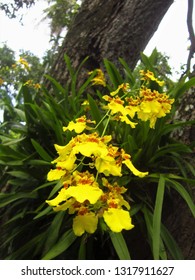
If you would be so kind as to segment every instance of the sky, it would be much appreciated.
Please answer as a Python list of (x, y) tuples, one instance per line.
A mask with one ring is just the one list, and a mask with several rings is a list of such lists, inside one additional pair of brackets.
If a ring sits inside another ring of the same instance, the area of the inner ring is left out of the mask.
[[(158, 30), (157, 30), (148, 44), (144, 52), (149, 55), (156, 46), (159, 52), (164, 53), (170, 57), (170, 66), (176, 71), (180, 71), (181, 65), (186, 64), (188, 55), (188, 48), (190, 45), (190, 41), (188, 40), (189, 36), (186, 19), (187, 19), (187, 0), (175, 0), (174, 2), (165, 15), (160, 24)], [(194, 17), (195, 19), (195, 12)]]
[(42, 0), (38, 0), (36, 4), (29, 9), (24, 9), (20, 12), (24, 13), (23, 19), (22, 21), (23, 25), (22, 26), (18, 19), (10, 19), (4, 15), (4, 12), (0, 11), (0, 46), (3, 42), (7, 42), (7, 45), (12, 49), (17, 52), (21, 49), (31, 51), (35, 55), (42, 57), (47, 49), (51, 48), (50, 47), (49, 39), (50, 33), (48, 21), (43, 21), (44, 16), (43, 11), (48, 6), (46, 1)]
[[(3, 42), (7, 42), (7, 45), (17, 53), (21, 49), (30, 51), (41, 58), (43, 56), (47, 49), (50, 49), (51, 45), (49, 41), (50, 32), (49, 28), (48, 21), (43, 21), (44, 16), (43, 11), (47, 6), (47, 1), (41, 0), (37, 0), (36, 5), (25, 11), (23, 19), (23, 25), (20, 24), (17, 19), (8, 19), (1, 10), (0, 13), (0, 45), (1, 47)], [(158, 29), (150, 41), (144, 52), (148, 56), (156, 46), (157, 50), (170, 57), (169, 63), (173, 70), (173, 72), (180, 71), (181, 65), (186, 64), (188, 53), (187, 49), (189, 45), (188, 37), (188, 33), (186, 21), (187, 9), (187, 0), (175, 0), (160, 24)]]

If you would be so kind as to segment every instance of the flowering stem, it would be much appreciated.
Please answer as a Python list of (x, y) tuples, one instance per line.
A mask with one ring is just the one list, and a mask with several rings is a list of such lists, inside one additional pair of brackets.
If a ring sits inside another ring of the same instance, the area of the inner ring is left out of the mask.
[(96, 183), (98, 178), (99, 173), (97, 169), (97, 171), (95, 179)]
[(85, 158), (85, 156), (83, 156), (82, 159), (81, 159), (79, 164), (71, 171), (72, 173), (76, 170), (77, 170), (79, 166), (83, 164), (84, 166), (83, 162)]
[(105, 133), (109, 123), (111, 115), (109, 114), (110, 112), (110, 110), (107, 112), (108, 118), (103, 131), (101, 137), (103, 137)]
[(102, 118), (98, 123), (94, 129), (95, 131), (97, 129), (99, 125), (103, 122), (105, 118), (109, 115), (110, 111), (110, 109)]

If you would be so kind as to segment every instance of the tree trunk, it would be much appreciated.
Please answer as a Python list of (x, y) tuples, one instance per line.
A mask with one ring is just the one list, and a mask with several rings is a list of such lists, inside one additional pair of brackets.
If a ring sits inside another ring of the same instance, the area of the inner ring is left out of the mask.
[[(80, 10), (66, 36), (62, 45), (59, 50), (57, 58), (51, 70), (51, 75), (64, 86), (67, 82), (69, 76), (65, 65), (64, 58), (65, 53), (69, 56), (72, 62), (72, 66), (76, 69), (83, 59), (90, 56), (85, 66), (87, 71), (102, 67), (102, 62), (105, 57), (119, 67), (118, 62), (119, 57), (124, 58), (133, 71), (140, 57), (140, 52), (144, 50), (151, 37), (157, 29), (160, 22), (170, 6), (173, 2), (173, 0), (117, 0), (84, 0)], [(173, 213), (165, 218), (167, 226), (180, 245), (184, 254), (185, 259), (193, 259), (194, 246), (193, 233), (194, 221), (189, 211), (183, 201), (180, 197), (175, 196), (171, 206), (171, 212)], [(139, 237), (137, 245), (139, 251), (140, 247)], [(186, 222), (191, 226), (187, 226)], [(183, 211), (181, 215), (179, 213)]]
[(65, 69), (64, 56), (65, 52), (70, 57), (74, 67), (77, 68), (83, 59), (89, 56), (88, 62), (85, 66), (89, 71), (102, 66), (102, 62), (103, 58), (107, 58), (117, 65), (119, 56), (125, 60), (133, 70), (140, 57), (140, 52), (143, 51), (152, 36), (157, 29), (159, 24), (173, 1), (174, 0), (141, 0), (143, 1), (135, 0), (84, 0), (80, 10), (75, 19), (65, 38), (56, 60), (51, 71), (51, 75), (59, 81), (62, 85), (66, 84), (68, 76), (67, 70)]
[[(192, 215), (188, 207), (183, 199), (174, 191), (174, 198), (170, 207), (170, 211), (171, 215), (167, 215), (166, 220), (166, 224), (182, 251), (185, 259), (195, 259), (195, 220)], [(195, 100), (195, 87), (193, 87), (184, 94), (180, 101), (180, 105), (177, 111), (176, 117), (178, 121), (195, 121), (195, 112), (194, 108)], [(195, 149), (194, 145), (195, 141), (195, 123), (184, 127), (176, 131), (173, 135), (174, 138), (188, 145), (192, 148), (194, 153), (192, 154), (191, 158), (188, 158), (192, 165), (195, 163)], [(188, 189), (195, 202), (195, 187)]]

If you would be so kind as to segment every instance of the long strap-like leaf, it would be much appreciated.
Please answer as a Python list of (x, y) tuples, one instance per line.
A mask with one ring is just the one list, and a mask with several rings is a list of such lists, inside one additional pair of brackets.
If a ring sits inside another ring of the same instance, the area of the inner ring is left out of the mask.
[(122, 234), (123, 233), (120, 233), (110, 232), (110, 237), (113, 245), (115, 249), (120, 260), (129, 260), (131, 259), (128, 248), (127, 249), (127, 245)]
[(160, 257), (160, 246), (161, 240), (160, 236), (161, 230), (161, 219), (163, 200), (164, 196), (165, 184), (165, 180), (163, 176), (164, 175), (160, 175), (157, 192), (156, 197), (154, 212), (153, 219), (153, 237), (152, 241), (153, 245), (153, 256), (155, 260), (158, 260)]
[(59, 241), (43, 256), (42, 260), (49, 260), (54, 259), (54, 258), (62, 253), (68, 249), (76, 239), (77, 237), (74, 233), (72, 229), (69, 230), (63, 234)]

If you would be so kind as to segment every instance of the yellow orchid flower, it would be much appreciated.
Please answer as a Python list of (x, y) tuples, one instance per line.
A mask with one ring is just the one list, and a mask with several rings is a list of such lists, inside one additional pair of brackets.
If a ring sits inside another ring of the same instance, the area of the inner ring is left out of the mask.
[(122, 89), (124, 93), (130, 92), (129, 91), (130, 87), (129, 83), (122, 83), (122, 84), (118, 86), (118, 88), (114, 91), (110, 92), (110, 95), (113, 96), (117, 95), (121, 89)]
[(65, 157), (62, 161), (60, 160), (57, 161), (56, 167), (57, 167), (68, 170), (69, 171), (73, 170), (76, 166), (75, 162), (77, 159), (73, 151), (70, 154)]
[(145, 121), (149, 120), (150, 122), (150, 128), (154, 128), (157, 118), (159, 118), (163, 117), (168, 113), (169, 113), (171, 109), (171, 105), (174, 101), (174, 99), (169, 99), (167, 95), (164, 93), (160, 93), (157, 91), (152, 91), (143, 87), (140, 91), (140, 100), (139, 109), (137, 112), (137, 117), (143, 121)]
[(124, 194), (127, 190), (127, 189), (118, 185), (116, 181), (113, 185), (110, 184), (106, 178), (102, 178), (102, 180), (103, 186), (107, 187), (109, 190), (106, 194), (106, 202), (109, 208), (112, 205), (116, 205), (114, 206), (120, 208), (123, 206), (129, 210), (130, 210), (130, 206), (128, 202), (123, 198), (122, 194)]
[(121, 149), (122, 157), (123, 161), (122, 159), (122, 163), (126, 165), (132, 173), (136, 176), (141, 177), (141, 178), (146, 176), (147, 174), (148, 176), (148, 172), (142, 172), (136, 169), (131, 160), (131, 157), (128, 153), (127, 155), (123, 149)]
[(103, 99), (109, 102), (107, 106), (110, 111), (111, 109), (111, 114), (113, 115), (120, 112), (121, 114), (125, 114), (126, 113), (125, 110), (124, 105), (123, 107), (124, 101), (119, 97), (114, 97), (112, 98), (107, 95), (106, 95), (102, 97), (104, 98)]
[(98, 137), (97, 133), (94, 133), (89, 135), (83, 134), (78, 136), (77, 139), (78, 140), (76, 144), (73, 148), (73, 152), (74, 150), (75, 154), (80, 153), (84, 156), (89, 157), (92, 155), (98, 156), (99, 155), (106, 155), (107, 153), (107, 146), (106, 144), (110, 141), (112, 137), (110, 136)]
[(121, 165), (119, 161), (118, 163), (118, 156), (119, 158), (121, 154), (119, 151), (118, 147), (115, 147), (111, 145), (110, 145), (108, 146), (107, 147), (107, 152), (106, 154), (102, 154), (96, 157), (95, 162), (95, 166), (99, 173), (104, 173), (105, 176), (113, 175), (114, 176), (122, 176), (121, 169)]
[(54, 199), (50, 200), (46, 200), (46, 204), (47, 203), (51, 206), (53, 207), (58, 206), (61, 202), (66, 201), (69, 197), (68, 193), (67, 195), (67, 190), (64, 188), (62, 188), (59, 192), (58, 194)]
[(82, 203), (86, 200), (88, 200), (91, 204), (95, 204), (99, 198), (100, 198), (103, 193), (103, 191), (99, 188), (97, 182), (95, 185), (95, 183), (92, 185), (84, 185), (70, 186), (67, 190), (67, 196), (75, 198), (78, 202)]
[(138, 110), (131, 110), (130, 106), (124, 106), (124, 102), (120, 97), (116, 97), (112, 98), (106, 95), (102, 97), (104, 98), (103, 99), (109, 102), (105, 108), (111, 111), (111, 115), (113, 115), (117, 114), (119, 116), (115, 119), (119, 120), (118, 119), (122, 121), (122, 122), (126, 122), (128, 124), (134, 129), (137, 124), (137, 123), (130, 121), (127, 115), (132, 118), (134, 117), (135, 113)]
[(71, 197), (73, 198), (80, 203), (82, 203), (87, 200), (88, 201), (92, 204), (95, 204), (99, 198), (100, 198), (103, 193), (103, 192), (99, 187), (98, 183), (95, 180), (94, 176), (88, 172), (84, 173), (83, 177), (79, 176), (78, 171), (73, 174), (74, 179), (72, 177), (72, 182), (75, 178), (75, 185), (70, 185), (69, 187), (65, 180), (64, 184), (68, 186), (66, 188), (62, 188), (60, 192), (58, 193), (57, 197), (51, 200), (47, 200), (46, 202), (51, 206), (58, 206), (61, 202), (65, 201)]
[(153, 72), (148, 70), (147, 71), (141, 70), (140, 71), (140, 75), (142, 76), (141, 80), (143, 80), (147, 81), (147, 82), (151, 80), (151, 81), (155, 81), (157, 83), (161, 86), (165, 85), (164, 84), (164, 81), (161, 81), (156, 78), (155, 77)]
[(97, 75), (92, 79), (92, 85), (103, 85), (101, 86), (106, 87), (106, 82), (104, 74), (102, 70), (100, 69), (96, 69), (93, 71), (88, 72), (89, 76), (90, 75), (96, 71)]
[(123, 115), (119, 116), (120, 121), (123, 122), (124, 122), (129, 125), (133, 128), (135, 128), (137, 124), (137, 123), (130, 121), (128, 117), (126, 116), (128, 115)]
[(74, 147), (74, 152), (76, 153), (80, 153), (84, 156), (89, 157), (91, 157), (91, 155), (102, 155), (100, 154), (106, 155), (107, 153), (107, 148), (105, 144), (100, 142), (98, 143), (92, 142), (88, 141), (90, 142), (83, 142)]
[(108, 226), (113, 232), (121, 232), (123, 229), (128, 230), (132, 229), (134, 226), (131, 222), (131, 218), (129, 212), (125, 210), (116, 208), (108, 208), (108, 210), (106, 211), (104, 211), (103, 217), (105, 222)]
[(63, 146), (62, 146), (55, 144), (54, 145), (54, 146), (56, 150), (59, 155), (60, 156), (51, 162), (54, 163), (65, 161), (67, 160), (67, 155), (68, 157), (71, 153), (72, 149), (74, 145), (73, 141), (70, 141), (67, 145)]
[(142, 172), (136, 169), (134, 165), (132, 163), (130, 159), (127, 159), (123, 161), (123, 162), (135, 176), (142, 177), (140, 178), (147, 176), (148, 174), (148, 172)]
[(99, 173), (104, 173), (105, 176), (113, 175), (114, 176), (122, 176), (121, 169), (121, 165), (117, 165), (116, 161), (113, 157), (109, 156), (106, 156), (102, 157), (97, 157), (95, 161), (95, 166)]
[(81, 236), (84, 232), (88, 232), (88, 233), (92, 234), (96, 231), (98, 222), (98, 217), (94, 214), (96, 213), (90, 212), (85, 213), (87, 214), (81, 215), (77, 215), (73, 220), (73, 230), (76, 236)]
[(74, 198), (69, 198), (68, 200), (61, 204), (54, 207), (53, 210), (56, 212), (62, 211), (66, 211), (66, 210), (71, 208), (74, 204), (76, 201)]
[(86, 129), (91, 130), (89, 129), (93, 129), (90, 127), (86, 125), (90, 123), (95, 123), (95, 121), (87, 120), (86, 116), (82, 116), (82, 117), (76, 119), (76, 122), (70, 121), (67, 127), (63, 127), (63, 131), (70, 130), (70, 131), (74, 130), (77, 134), (79, 134), (85, 130)]
[(62, 168), (58, 168), (53, 170), (52, 169), (48, 172), (47, 176), (47, 180), (50, 181), (58, 180), (66, 174), (66, 170), (60, 169)]

